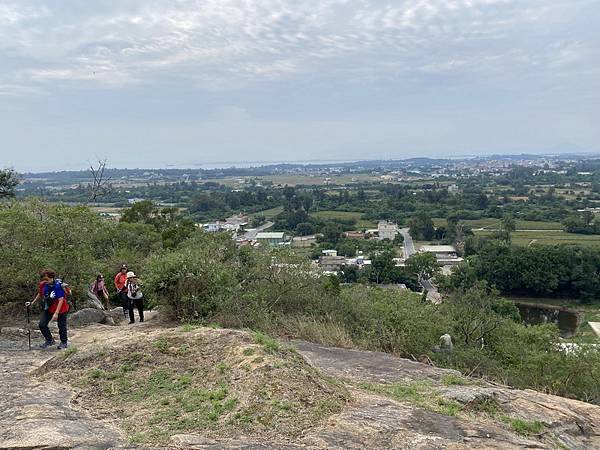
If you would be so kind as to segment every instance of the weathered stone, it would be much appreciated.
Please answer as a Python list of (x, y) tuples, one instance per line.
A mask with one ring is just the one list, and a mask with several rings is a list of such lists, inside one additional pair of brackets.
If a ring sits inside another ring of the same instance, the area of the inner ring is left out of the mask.
[(480, 402), (484, 402), (487, 400), (496, 400), (498, 395), (496, 388), (469, 386), (453, 386), (440, 390), (445, 399), (456, 401), (464, 405), (472, 404)]
[(239, 438), (219, 441), (207, 438), (197, 435), (192, 435), (183, 434), (171, 436), (171, 443), (178, 449), (185, 450), (216, 450), (220, 449), (235, 450), (281, 450), (306, 448), (294, 444), (270, 442), (256, 442), (250, 439)]
[(112, 309), (106, 313), (113, 319), (113, 321), (117, 324), (118, 324), (124, 321), (125, 317), (123, 313), (123, 307), (118, 307), (113, 309)]
[(83, 326), (97, 323), (106, 324), (108, 315), (105, 311), (97, 309), (91, 308), (86, 308), (75, 312), (69, 318), (69, 324), (72, 326)]
[(106, 449), (117, 446), (124, 440), (120, 432), (100, 421), (93, 419), (82, 412), (73, 409), (70, 403), (72, 394), (69, 390), (57, 386), (52, 383), (40, 383), (27, 376), (29, 370), (34, 369), (48, 357), (48, 352), (28, 351), (2, 353), (0, 350), (0, 365), (4, 370), (0, 371), (0, 395), (2, 399), (0, 411), (0, 449), (80, 449)]
[[(514, 448), (522, 447), (535, 448), (551, 448), (559, 445), (565, 448), (578, 449), (600, 448), (600, 407), (592, 404), (550, 395), (530, 390), (518, 390), (486, 383), (482, 379), (472, 385), (448, 386), (443, 385), (444, 375), (457, 372), (433, 367), (383, 353), (330, 348), (297, 340), (296, 345), (300, 353), (315, 366), (335, 377), (348, 379), (357, 382), (366, 381), (370, 382), (391, 383), (399, 381), (411, 381), (428, 380), (440, 395), (467, 404), (495, 397), (504, 414), (529, 421), (538, 420), (546, 426), (544, 432), (536, 442), (533, 438), (524, 439), (490, 421), (484, 422), (480, 419), (462, 420), (436, 414), (440, 423), (444, 424), (445, 430), (437, 430), (430, 424), (435, 414), (414, 406), (402, 405), (407, 411), (397, 413), (398, 427), (405, 430), (393, 438), (369, 445), (362, 440), (356, 445), (344, 440), (347, 448), (375, 447), (386, 448)], [(378, 427), (385, 422), (388, 412), (377, 415), (375, 406), (367, 406), (361, 413), (370, 418), (360, 420), (348, 419), (347, 430), (362, 426), (365, 422)], [(323, 441), (330, 447), (336, 440), (343, 441), (343, 433), (336, 429), (333, 440)], [(459, 431), (461, 438), (452, 438), (446, 433), (453, 428)], [(407, 417), (418, 417), (417, 421), (408, 422)], [(348, 413), (348, 409), (339, 417), (342, 421)], [(359, 436), (369, 430), (355, 431)]]
[[(581, 402), (527, 390), (516, 390), (478, 380), (462, 385), (447, 386), (449, 373), (458, 376), (458, 372), (441, 369), (380, 353), (331, 348), (304, 342), (296, 342), (297, 349), (312, 365), (334, 377), (346, 381), (353, 397), (340, 413), (329, 417), (317, 426), (282, 442), (265, 436), (237, 436), (229, 438), (208, 439), (202, 436), (188, 435), (173, 436), (168, 448), (193, 450), (239, 449), (252, 450), (309, 448), (314, 449), (358, 449), (369, 448), (394, 449), (551, 448), (587, 449), (600, 447), (600, 407)], [(98, 419), (90, 416), (72, 396), (69, 386), (58, 386), (48, 377), (37, 378), (29, 376), (29, 372), (40, 367), (58, 352), (3, 350), (0, 344), (0, 448), (17, 449), (118, 449), (157, 450), (150, 447), (127, 444), (127, 438), (102, 416)], [(546, 426), (543, 433), (526, 437), (517, 435), (507, 424), (475, 411), (455, 417), (440, 414), (408, 401), (399, 401), (357, 388), (362, 382), (381, 383), (425, 382), (432, 393), (463, 404), (466, 412), (472, 404), (493, 399), (507, 416), (540, 421)], [(140, 326), (125, 326), (109, 329), (97, 324), (73, 332), (72, 344), (79, 350), (67, 356), (70, 360), (89, 357), (87, 350), (97, 351), (99, 339), (106, 348), (120, 347), (126, 339), (143, 339), (160, 329), (151, 323)], [(233, 337), (244, 335), (244, 331), (210, 330), (210, 333), (227, 333)], [(63, 358), (59, 355), (52, 363), (62, 365)], [(4, 338), (0, 332), (0, 343)]]
[(92, 293), (88, 291), (87, 295), (88, 296), (84, 299), (77, 305), (79, 309), (92, 308), (96, 309), (105, 310), (105, 309), (98, 297)]

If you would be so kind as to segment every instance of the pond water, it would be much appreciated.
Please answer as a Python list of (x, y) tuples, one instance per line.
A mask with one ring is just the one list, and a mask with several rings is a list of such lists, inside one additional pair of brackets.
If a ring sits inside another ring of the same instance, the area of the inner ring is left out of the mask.
[(580, 324), (580, 315), (574, 310), (550, 306), (551, 305), (523, 303), (516, 303), (521, 315), (522, 320), (527, 324), (537, 324), (553, 323), (558, 325), (562, 337), (569, 337), (575, 334)]

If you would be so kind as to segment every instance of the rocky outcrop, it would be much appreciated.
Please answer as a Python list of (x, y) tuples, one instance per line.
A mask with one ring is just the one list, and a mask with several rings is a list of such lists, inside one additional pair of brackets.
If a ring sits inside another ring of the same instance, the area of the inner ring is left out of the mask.
[(92, 324), (96, 324), (115, 325), (114, 319), (112, 318), (110, 314), (103, 310), (92, 308), (86, 308), (79, 310), (69, 316), (68, 321), (69, 325), (76, 327), (80, 326), (84, 326)]
[(0, 351), (0, 395), (2, 399), (0, 411), (0, 448), (13, 450), (38, 449), (51, 449), (55, 450), (70, 449), (108, 449), (126, 442), (120, 431), (106, 423), (91, 418), (83, 411), (73, 407), (73, 393), (66, 387), (60, 387), (50, 383), (40, 383), (29, 377), (28, 373), (49, 357), (47, 352), (31, 351), (24, 351)]
[[(332, 348), (305, 342), (293, 342), (298, 351), (311, 365), (339, 381), (349, 390), (351, 399), (339, 413), (328, 416), (317, 425), (290, 439), (279, 440), (254, 435), (217, 438), (190, 434), (171, 436), (169, 448), (180, 449), (351, 449), (374, 448), (415, 449), (560, 448), (579, 449), (600, 448), (600, 407), (581, 402), (527, 390), (519, 390), (463, 377), (456, 371), (437, 368), (382, 353)], [(164, 330), (150, 323), (110, 328), (97, 324), (75, 329), (72, 334), (72, 345), (80, 349), (70, 354), (36, 350), (29, 352), (25, 348), (0, 345), (0, 448), (17, 449), (105, 449), (146, 448), (129, 444), (129, 437), (116, 427), (119, 418), (89, 408), (69, 384), (58, 384), (52, 373), (44, 370), (52, 356), (54, 367), (63, 357), (74, 361), (85, 352), (97, 350), (99, 340), (105, 348), (118, 347), (128, 339), (145, 339)], [(214, 344), (211, 333), (226, 333), (230, 343), (249, 338), (240, 331), (206, 329), (207, 341)], [(518, 432), (507, 419), (542, 423), (542, 428), (524, 433)], [(23, 343), (23, 329), (9, 327), (0, 332), (0, 341), (8, 339)], [(409, 389), (398, 391), (409, 396), (394, 395), (394, 387), (418, 386), (424, 398), (419, 398)], [(439, 403), (457, 408), (457, 413), (441, 412), (431, 408)], [(168, 333), (177, 334), (179, 328), (169, 328)], [(188, 332), (181, 334), (181, 339), (190, 339)], [(46, 374), (42, 377), (31, 376), (31, 372)]]
[[(449, 446), (464, 445), (468, 448), (556, 448), (582, 449), (600, 448), (600, 407), (588, 403), (528, 390), (518, 390), (473, 379), (455, 378), (460, 375), (457, 371), (437, 368), (383, 353), (331, 348), (305, 342), (296, 342), (299, 351), (309, 362), (332, 376), (353, 383), (378, 383), (384, 385), (401, 382), (406, 383), (427, 383), (429, 395), (435, 395), (445, 400), (459, 403), (466, 410), (475, 410), (482, 405), (492, 405), (498, 409), (494, 415), (500, 419), (494, 421), (490, 415), (479, 415), (468, 420), (445, 416), (413, 406), (400, 405), (391, 401), (385, 409), (375, 398), (355, 413), (372, 424), (383, 426), (388, 435), (387, 441), (379, 443), (385, 448), (406, 448), (398, 440), (401, 435), (416, 442), (435, 444), (443, 448)], [(507, 420), (537, 421), (543, 425), (542, 431), (530, 434), (527, 438), (519, 436), (501, 422)], [(369, 401), (365, 396), (358, 395), (359, 403)], [(352, 427), (353, 420), (348, 419), (348, 430)], [(346, 410), (341, 417), (348, 415)], [(384, 427), (389, 421), (389, 428)]]

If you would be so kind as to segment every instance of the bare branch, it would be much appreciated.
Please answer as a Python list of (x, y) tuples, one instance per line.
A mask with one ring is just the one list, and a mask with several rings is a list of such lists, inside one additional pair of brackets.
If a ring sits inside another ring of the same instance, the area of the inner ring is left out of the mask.
[(98, 160), (96, 166), (90, 162), (90, 172), (92, 176), (92, 183), (90, 186), (91, 193), (90, 194), (90, 201), (95, 202), (97, 198), (107, 194), (109, 191), (109, 183), (112, 177), (105, 177), (105, 171), (107, 162), (105, 158), (104, 160)]

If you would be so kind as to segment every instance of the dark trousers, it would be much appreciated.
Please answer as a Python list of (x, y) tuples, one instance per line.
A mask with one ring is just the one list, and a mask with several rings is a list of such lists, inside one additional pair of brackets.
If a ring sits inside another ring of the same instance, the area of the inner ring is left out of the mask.
[(118, 294), (122, 304), (123, 310), (124, 315), (126, 316), (129, 308), (129, 303), (130, 303), (129, 299), (127, 295), (127, 291), (126, 290), (122, 290)]
[[(39, 328), (47, 342), (53, 341), (53, 337), (48, 326), (48, 325), (52, 319), (53, 314), (47, 311), (43, 311), (41, 314), (39, 324)], [(57, 322), (59, 330), (60, 341), (63, 343), (67, 343), (67, 313), (58, 314), (58, 318)]]
[(134, 305), (136, 309), (137, 308), (140, 319), (140, 323), (144, 321), (144, 300), (142, 296), (141, 298), (137, 299), (129, 299), (128, 297), (128, 305), (130, 322), (134, 322)]

